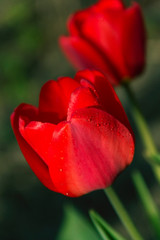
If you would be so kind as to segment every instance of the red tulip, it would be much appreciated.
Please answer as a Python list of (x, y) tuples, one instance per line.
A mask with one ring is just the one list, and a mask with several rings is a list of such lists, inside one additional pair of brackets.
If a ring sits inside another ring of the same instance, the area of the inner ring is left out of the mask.
[(81, 70), (86, 68), (99, 70), (108, 76), (109, 81), (113, 84), (116, 85), (123, 81), (133, 78), (142, 72), (145, 64), (145, 47), (146, 43), (144, 23), (141, 10), (139, 5), (135, 2), (130, 8), (125, 8), (121, 0), (99, 0), (97, 3), (84, 10), (77, 12), (69, 18), (68, 25), (68, 29), (70, 36), (66, 37), (64, 36), (60, 37), (59, 42), (64, 53), (76, 68)]
[(78, 72), (74, 79), (67, 77), (58, 78), (58, 81), (50, 80), (43, 86), (41, 90), (38, 108), (28, 104), (22, 104), (17, 107), (11, 116), (12, 127), (22, 152), (28, 163), (41, 182), (47, 187), (52, 190), (73, 197), (82, 195), (94, 190), (104, 188), (111, 185), (116, 176), (132, 161), (134, 153), (134, 137), (129, 123), (127, 117), (119, 100), (111, 85), (107, 81), (105, 77), (99, 72), (86, 70), (87, 71)]

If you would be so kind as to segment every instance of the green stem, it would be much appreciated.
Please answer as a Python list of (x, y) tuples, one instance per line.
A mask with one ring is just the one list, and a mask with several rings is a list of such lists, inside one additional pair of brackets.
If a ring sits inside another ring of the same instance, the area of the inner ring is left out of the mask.
[(96, 212), (94, 210), (90, 210), (90, 212), (89, 213), (92, 221), (98, 231), (103, 239), (106, 240), (127, 240), (123, 237), (113, 228)]
[(140, 199), (141, 199), (142, 204), (151, 223), (155, 233), (157, 235), (157, 239), (160, 239), (160, 218), (158, 209), (154, 202), (152, 197), (144, 180), (140, 172), (136, 171), (132, 176), (135, 187)]
[(110, 186), (109, 188), (105, 189), (104, 190), (104, 191), (108, 198), (115, 211), (119, 217), (121, 221), (125, 227), (132, 238), (134, 240), (143, 240), (142, 236), (140, 234), (136, 228), (130, 217), (118, 197), (114, 191)]
[(128, 83), (127, 83), (122, 86), (125, 88), (125, 89), (131, 104), (132, 105), (131, 112), (134, 119), (139, 132), (141, 138), (145, 148), (145, 158), (152, 160), (151, 163), (152, 168), (155, 176), (158, 182), (160, 183), (160, 166), (157, 166), (159, 165), (153, 163), (153, 159), (152, 158), (157, 155), (158, 155), (158, 152), (155, 145), (151, 135), (147, 124), (142, 114), (135, 98), (133, 93), (130, 88)]

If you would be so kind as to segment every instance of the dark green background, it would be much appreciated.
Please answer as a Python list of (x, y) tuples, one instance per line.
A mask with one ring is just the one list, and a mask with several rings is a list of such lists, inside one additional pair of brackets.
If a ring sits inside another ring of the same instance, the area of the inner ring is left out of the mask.
[[(60, 76), (74, 76), (75, 72), (71, 66), (64, 57), (59, 48), (57, 42), (58, 36), (68, 33), (65, 26), (67, 17), (76, 10), (88, 6), (96, 1), (78, 0), (0, 0), (0, 240), (78, 240), (101, 239), (96, 234), (87, 221), (89, 220), (87, 213), (88, 209), (93, 208), (97, 210), (108, 222), (127, 237), (129, 238), (125, 231), (122, 227), (102, 191), (98, 191), (87, 195), (77, 199), (71, 199), (50, 191), (42, 185), (32, 172), (23, 157), (13, 134), (10, 124), (10, 115), (15, 107), (22, 102), (26, 102), (34, 105), (38, 105), (38, 97), (41, 86), (49, 79), (55, 79)], [(156, 143), (160, 150), (160, 96), (159, 92), (160, 86), (160, 1), (153, 1), (145, 0), (140, 2), (142, 6), (148, 34), (147, 57), (147, 65), (144, 74), (132, 82), (131, 85), (135, 93), (144, 114), (148, 122)], [(142, 147), (139, 139), (132, 119), (130, 119), (136, 135), (136, 150), (135, 159), (132, 165), (123, 173), (119, 176), (114, 185), (117, 191), (133, 218), (136, 224), (143, 234), (146, 240), (150, 240), (154, 239), (152, 232), (137, 198), (130, 179), (131, 172), (134, 167), (140, 168), (150, 188), (156, 202), (160, 207), (160, 195), (159, 186), (157, 186), (151, 171), (141, 154)], [(119, 88), (117, 91), (128, 114), (129, 106), (123, 90)]]

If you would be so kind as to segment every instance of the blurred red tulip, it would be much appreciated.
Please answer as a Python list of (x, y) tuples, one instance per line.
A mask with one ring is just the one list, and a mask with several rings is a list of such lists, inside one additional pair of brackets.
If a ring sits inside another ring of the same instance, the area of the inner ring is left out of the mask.
[(50, 80), (43, 86), (41, 90), (38, 108), (28, 104), (20, 104), (11, 115), (11, 123), (16, 137), (22, 152), (28, 163), (41, 182), (47, 187), (52, 190), (71, 197), (76, 197), (97, 189), (101, 189), (111, 185), (116, 176), (130, 164), (133, 158), (134, 152), (134, 137), (126, 115), (120, 102), (115, 92), (104, 76), (100, 72), (85, 70), (87, 71), (78, 72), (74, 79), (67, 77), (58, 78), (58, 81)]
[(122, 81), (129, 80), (142, 72), (145, 64), (145, 56), (146, 40), (144, 24), (141, 10), (139, 5), (135, 2), (130, 8), (125, 8), (121, 0), (99, 0), (98, 2), (85, 10), (79, 11), (70, 17), (68, 23), (69, 37), (61, 36), (59, 40), (60, 46), (67, 57), (77, 69), (81, 70), (86, 68), (99, 70), (108, 76), (109, 81), (114, 85), (118, 84)]

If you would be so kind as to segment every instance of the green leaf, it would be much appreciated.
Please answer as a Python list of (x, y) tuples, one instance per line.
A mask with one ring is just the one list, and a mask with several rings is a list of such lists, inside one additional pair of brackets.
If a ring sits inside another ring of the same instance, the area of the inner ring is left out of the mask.
[(125, 238), (124, 238), (115, 230), (102, 218), (94, 211), (92, 209), (90, 212), (90, 216), (93, 222), (93, 223), (101, 236), (103, 240), (125, 240)]
[(101, 240), (97, 233), (93, 227), (82, 214), (73, 207), (69, 205), (66, 205), (64, 211), (65, 211), (64, 220), (61, 227), (60, 231), (56, 240), (97, 240)]
[(133, 240), (143, 240), (143, 238), (134, 224), (132, 220), (124, 206), (120, 200), (118, 196), (112, 187), (107, 187), (109, 188), (104, 189), (104, 191), (108, 198), (111, 204), (119, 218), (126, 229), (130, 235)]
[(138, 194), (144, 209), (149, 220), (153, 228), (156, 235), (157, 235), (157, 239), (160, 239), (160, 218), (159, 211), (155, 203), (147, 186), (140, 172), (136, 171), (132, 176), (134, 185), (136, 190)]
[(152, 155), (151, 158), (154, 162), (155, 163), (160, 165), (160, 154), (154, 154), (156, 155)]

